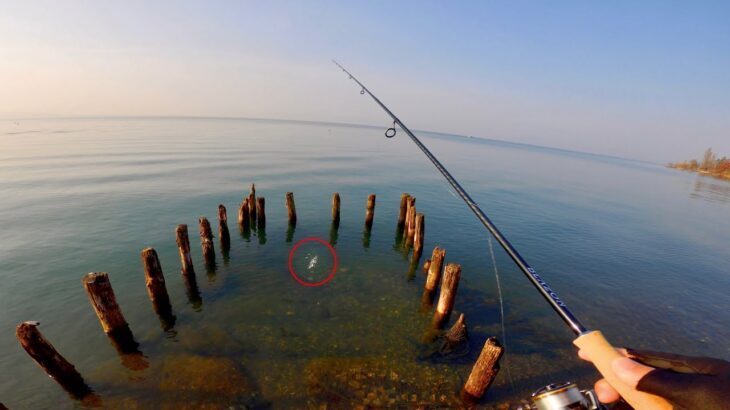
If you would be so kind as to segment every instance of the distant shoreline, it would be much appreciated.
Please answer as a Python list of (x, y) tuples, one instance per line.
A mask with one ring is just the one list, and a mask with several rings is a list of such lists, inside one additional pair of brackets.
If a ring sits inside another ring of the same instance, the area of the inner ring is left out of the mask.
[(730, 159), (723, 157), (719, 159), (710, 147), (704, 154), (702, 160), (693, 159), (688, 161), (667, 164), (667, 167), (713, 177), (726, 180), (730, 180)]

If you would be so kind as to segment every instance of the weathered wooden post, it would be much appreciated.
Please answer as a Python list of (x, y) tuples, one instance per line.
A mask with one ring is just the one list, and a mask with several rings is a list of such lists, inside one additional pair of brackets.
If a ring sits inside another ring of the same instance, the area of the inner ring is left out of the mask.
[(57, 351), (44, 337), (38, 329), (39, 322), (29, 321), (18, 325), (16, 329), (16, 336), (20, 344), (32, 359), (53, 379), (65, 390), (72, 396), (77, 399), (81, 399), (92, 393), (92, 391), (74, 366), (70, 363), (61, 355)]
[(428, 274), (425, 285), (425, 290), (429, 292), (434, 292), (437, 287), (442, 275), (443, 265), (446, 250), (436, 246), (433, 251), (430, 265), (428, 270)]
[(201, 238), (205, 238), (212, 239), (213, 237), (211, 226), (207, 218), (203, 216), (202, 215), (199, 219), (199, 234)]
[(201, 247), (203, 256), (205, 263), (208, 267), (215, 265), (215, 259), (214, 246), (212, 240), (205, 238), (201, 238)]
[(446, 266), (444, 271), (440, 294), (436, 310), (434, 316), (434, 324), (440, 328), (449, 317), (453, 309), (456, 294), (461, 273), (461, 267), (459, 264), (451, 263)]
[(475, 402), (481, 399), (496, 377), (499, 370), (499, 361), (503, 354), (504, 350), (496, 338), (490, 336), (486, 341), (480, 354), (466, 382), (462, 391), (462, 397), (471, 402)]
[(340, 220), (340, 206), (341, 202), (339, 193), (335, 192), (332, 196), (332, 225), (336, 227), (339, 226)]
[(195, 275), (193, 264), (190, 252), (190, 245), (188, 233), (188, 228), (186, 224), (179, 224), (176, 229), (176, 238), (181, 264), (181, 272), (184, 276)]
[(405, 225), (406, 220), (406, 216), (410, 195), (407, 193), (402, 193), (401, 197), (399, 213), (397, 225), (398, 229), (402, 229)]
[(218, 218), (219, 238), (223, 251), (226, 252), (230, 249), (230, 235), (227, 223), (227, 212), (226, 208), (223, 204), (219, 204), (218, 209)]
[(257, 202), (256, 201), (256, 197), (255, 184), (251, 184), (251, 190), (248, 198), (249, 206), (249, 214), (252, 221), (255, 221), (257, 217), (256, 206)]
[(200, 217), (199, 222), (199, 229), (201, 241), (201, 245), (203, 257), (206, 264), (210, 266), (215, 264), (215, 257), (214, 248), (212, 240), (212, 233), (211, 229), (210, 224), (206, 217)]
[(132, 333), (117, 303), (115, 295), (106, 272), (91, 272), (83, 277), (82, 282), (89, 298), (91, 304), (96, 314), (105, 333), (111, 338), (118, 350), (123, 353), (127, 353), (136, 352), (138, 345), (134, 340)]
[(407, 211), (406, 215), (405, 238), (405, 243), (406, 247), (410, 247), (413, 242), (415, 234), (416, 210), (415, 205), (416, 197), (409, 197)]
[(286, 205), (288, 212), (288, 219), (290, 225), (295, 225), (297, 220), (296, 210), (295, 205), (294, 199), (293, 192), (286, 192)]
[(265, 211), (265, 198), (263, 197), (258, 197), (256, 203), (257, 213), (258, 227), (261, 228), (265, 227), (266, 220)]
[(425, 217), (423, 213), (417, 213), (415, 221), (414, 246), (414, 254), (420, 256), (423, 250), (424, 239), (425, 235)]
[(372, 227), (373, 221), (376, 196), (375, 194), (370, 194), (367, 199), (366, 207), (366, 211), (365, 226), (369, 231)]
[(248, 198), (244, 198), (242, 201), (238, 211), (238, 222), (240, 226), (249, 227), (249, 211)]
[(148, 295), (153, 304), (154, 311), (160, 316), (165, 328), (168, 329), (174, 326), (175, 317), (172, 314), (172, 309), (167, 291), (163, 273), (156, 250), (154, 248), (148, 247), (141, 251), (141, 256)]

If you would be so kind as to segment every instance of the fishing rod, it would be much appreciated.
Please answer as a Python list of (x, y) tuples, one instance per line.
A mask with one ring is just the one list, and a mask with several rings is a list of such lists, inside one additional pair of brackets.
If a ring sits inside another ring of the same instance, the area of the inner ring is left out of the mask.
[(587, 353), (596, 367), (606, 379), (621, 395), (626, 401), (637, 409), (649, 408), (654, 409), (671, 409), (672, 405), (660, 397), (637, 391), (621, 382), (614, 373), (611, 367), (611, 362), (620, 356), (613, 346), (608, 342), (599, 330), (588, 330), (575, 316), (557, 294), (538, 273), (535, 269), (531, 267), (517, 250), (507, 239), (461, 185), (431, 152), (395, 114), (362, 83), (352, 74), (336, 61), (331, 60), (361, 88), (360, 95), (369, 95), (393, 120), (393, 126), (386, 131), (385, 136), (392, 139), (396, 133), (395, 125), (402, 129), (438, 170), (484, 226), (492, 235), (533, 285), (558, 315), (578, 337), (574, 340), (574, 344)]

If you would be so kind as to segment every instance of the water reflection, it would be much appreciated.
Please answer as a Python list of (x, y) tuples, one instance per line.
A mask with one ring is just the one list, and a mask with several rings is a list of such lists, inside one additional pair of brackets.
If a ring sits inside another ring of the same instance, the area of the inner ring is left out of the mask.
[(290, 222), (287, 229), (286, 234), (286, 240), (287, 244), (292, 242), (296, 227), (296, 222)]
[(730, 183), (718, 180), (714, 180), (707, 178), (699, 177), (695, 180), (693, 192), (689, 194), (692, 197), (714, 202), (726, 203), (730, 203)]
[(195, 311), (202, 311), (202, 299), (197, 283), (196, 277), (194, 273), (187, 275), (182, 275), (183, 279), (186, 289), (186, 294), (189, 302)]
[[(262, 245), (266, 244), (267, 239), (266, 236), (266, 232), (265, 223), (263, 224), (259, 223), (257, 232), (257, 236), (259, 241), (259, 244)], [(259, 218), (259, 221), (261, 221), (261, 218)]]
[(139, 344), (135, 339), (128, 325), (126, 325), (112, 331), (107, 334), (113, 346), (117, 351), (123, 365), (130, 370), (137, 371), (144, 370), (150, 366), (145, 357), (139, 349)]
[(363, 247), (367, 249), (368, 248), (370, 247), (371, 239), (371, 235), (372, 233), (371, 228), (366, 225), (364, 228), (363, 233), (363, 240), (362, 238)]
[(329, 233), (329, 243), (333, 246), (335, 246), (337, 242), (338, 238), (338, 233), (339, 225), (338, 221), (337, 223), (333, 222), (331, 225)]

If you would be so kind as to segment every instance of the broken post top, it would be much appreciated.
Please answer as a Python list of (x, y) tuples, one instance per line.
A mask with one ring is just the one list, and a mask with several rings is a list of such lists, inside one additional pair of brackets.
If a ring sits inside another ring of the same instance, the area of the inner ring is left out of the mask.
[(223, 204), (219, 204), (218, 209), (218, 218), (219, 222), (223, 223), (227, 223), (227, 212), (226, 208)]
[(287, 192), (286, 195), (286, 205), (288, 212), (289, 223), (292, 224), (296, 223), (297, 218), (296, 213), (296, 208), (295, 206), (293, 192)]
[(213, 238), (211, 226), (207, 218), (203, 216), (202, 215), (199, 219), (199, 233), (201, 238), (206, 239), (211, 239)]
[(119, 307), (107, 273), (105, 272), (90, 272), (82, 278), (82, 282), (86, 290), (90, 300), (105, 333), (109, 334), (119, 329), (128, 327), (127, 323), (121, 312)]

